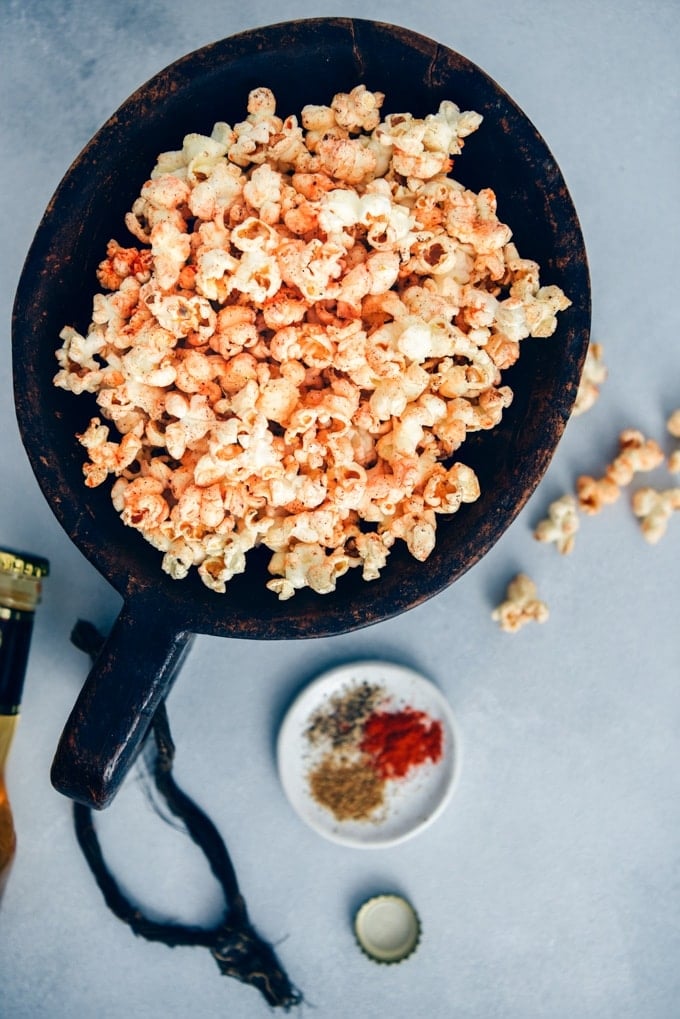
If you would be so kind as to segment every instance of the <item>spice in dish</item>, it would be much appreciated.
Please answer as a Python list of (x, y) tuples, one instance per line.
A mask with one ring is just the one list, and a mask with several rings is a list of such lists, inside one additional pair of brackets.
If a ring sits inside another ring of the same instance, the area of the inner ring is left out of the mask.
[(338, 821), (364, 821), (373, 817), (378, 809), (383, 806), (385, 799), (385, 781), (369, 759), (364, 756), (354, 759), (347, 759), (331, 753), (324, 757), (321, 762), (310, 774), (310, 789), (315, 800), (321, 805), (331, 810)]
[(407, 708), (397, 712), (381, 711), (370, 716), (365, 724), (360, 749), (371, 758), (373, 767), (386, 779), (402, 779), (412, 769), (428, 761), (437, 763), (442, 756), (443, 732), (441, 722), (431, 719), (425, 712)]
[(395, 708), (383, 687), (364, 683), (347, 688), (315, 712), (306, 731), (309, 747), (322, 754), (313, 758), (308, 777), (310, 794), (318, 804), (331, 812), (338, 821), (378, 821), (384, 814), (390, 791), (403, 782), (418, 768), (439, 763), (443, 753), (444, 733), (442, 722), (406, 704)]
[(312, 744), (318, 744), (325, 740), (329, 740), (333, 747), (338, 747), (356, 744), (361, 735), (363, 724), (384, 696), (384, 690), (380, 687), (364, 682), (334, 696), (326, 707), (318, 710), (311, 719), (307, 732), (308, 738)]

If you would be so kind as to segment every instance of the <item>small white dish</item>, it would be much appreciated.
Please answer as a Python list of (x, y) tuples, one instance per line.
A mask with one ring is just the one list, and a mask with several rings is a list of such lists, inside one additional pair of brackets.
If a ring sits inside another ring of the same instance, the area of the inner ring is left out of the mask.
[[(358, 848), (382, 848), (400, 843), (426, 828), (440, 816), (452, 797), (460, 769), (460, 738), (451, 708), (440, 690), (420, 673), (403, 666), (381, 661), (359, 661), (335, 668), (323, 674), (305, 688), (295, 700), (286, 714), (279, 733), (277, 747), (278, 770), (283, 789), (294, 810), (305, 823), (329, 840)], [(366, 820), (338, 820), (332, 810), (318, 802), (311, 793), (310, 776), (328, 750), (327, 746), (315, 746), (309, 735), (311, 721), (325, 711), (331, 712), (336, 699), (362, 684), (380, 688), (380, 710), (403, 711), (408, 708), (422, 712), (441, 725), (442, 733), (441, 755), (436, 762), (429, 761), (411, 769), (405, 777), (385, 782), (385, 803), (375, 815)]]

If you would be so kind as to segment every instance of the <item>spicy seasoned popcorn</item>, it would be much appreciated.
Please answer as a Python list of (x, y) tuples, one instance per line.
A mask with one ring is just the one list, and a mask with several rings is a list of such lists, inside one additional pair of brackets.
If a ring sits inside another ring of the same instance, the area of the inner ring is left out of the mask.
[(416, 560), (425, 560), (433, 549), (438, 517), (480, 497), (475, 472), (452, 458), (470, 431), (494, 428), (513, 396), (500, 374), (517, 360), (522, 339), (552, 335), (558, 313), (571, 303), (558, 287), (540, 285), (538, 264), (520, 257), (488, 187), (475, 194), (448, 175), (454, 157), (483, 118), (448, 101), (422, 120), (407, 113), (380, 116), (384, 96), (360, 85), (325, 106), (306, 106), (299, 119), (277, 117), (273, 93), (265, 87), (251, 91), (243, 123), (216, 123), (210, 136), (187, 134), (179, 151), (162, 153), (125, 221), (139, 246), (124, 247), (112, 239), (97, 274), (104, 293), (96, 294), (86, 337), (68, 325), (62, 332), (55, 384), (74, 393), (95, 393), (100, 412), (78, 438), (88, 454), (84, 484), (96, 487), (113, 474), (112, 499), (123, 520), (163, 553), (163, 570), (179, 580), (194, 566), (205, 584), (219, 593), (245, 567), (247, 551), (262, 544), (272, 551), (267, 587), (284, 600), (306, 585), (322, 595), (350, 568), (359, 566), (366, 581), (377, 578), (396, 539), (403, 540)]

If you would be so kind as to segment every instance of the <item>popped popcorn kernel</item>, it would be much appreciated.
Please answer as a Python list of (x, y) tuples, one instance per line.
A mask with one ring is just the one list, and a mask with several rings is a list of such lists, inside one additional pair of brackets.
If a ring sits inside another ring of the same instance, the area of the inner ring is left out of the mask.
[(588, 475), (581, 475), (577, 480), (576, 489), (578, 509), (586, 514), (593, 515), (599, 513), (607, 505), (614, 503), (620, 497), (620, 488), (614, 481), (607, 477), (597, 479)]
[(621, 432), (619, 440), (620, 452), (608, 467), (605, 475), (620, 487), (624, 487), (632, 481), (635, 474), (639, 472), (646, 472), (654, 469), (664, 461), (664, 453), (656, 440), (646, 438), (638, 429), (627, 429)]
[(447, 100), (421, 119), (409, 113), (381, 114), (385, 96), (360, 84), (323, 106), (306, 105), (298, 116), (279, 116), (275, 95), (265, 86), (251, 90), (244, 119), (232, 125), (218, 120), (209, 134), (188, 133), (176, 150), (161, 153), (124, 220), (135, 244), (110, 241), (96, 274), (104, 293), (94, 294), (91, 322), (84, 336), (68, 325), (61, 331), (54, 385), (95, 399), (98, 414), (77, 437), (89, 457), (83, 468), (87, 487), (112, 482), (111, 501), (123, 520), (162, 554), (162, 570), (179, 581), (194, 568), (207, 588), (222, 595), (258, 545), (270, 551), (268, 590), (283, 601), (305, 587), (326, 595), (351, 568), (369, 582), (379, 577), (397, 540), (419, 561), (426, 561), (435, 546), (439, 521), (480, 498), (480, 483), (472, 468), (453, 456), (470, 432), (496, 427), (514, 396), (501, 374), (518, 360), (524, 339), (551, 336), (570, 299), (556, 286), (541, 284), (538, 264), (520, 256), (488, 186), (476, 194), (449, 175), (455, 158), (483, 119)]
[(331, 107), (335, 115), (335, 122), (342, 127), (355, 132), (361, 131), (367, 133), (373, 131), (378, 125), (380, 121), (380, 109), (384, 101), (384, 94), (379, 92), (373, 93), (367, 90), (365, 85), (361, 84), (352, 89), (349, 94), (339, 93), (332, 100)]
[(622, 431), (619, 437), (619, 453), (606, 468), (603, 477), (596, 479), (587, 475), (580, 476), (577, 480), (577, 490), (578, 508), (588, 514), (600, 513), (604, 506), (614, 502), (619, 498), (622, 488), (630, 484), (637, 473), (651, 471), (665, 461), (664, 453), (656, 440), (646, 438), (639, 430), (630, 428)]
[(573, 550), (576, 532), (579, 530), (578, 505), (576, 498), (572, 494), (567, 494), (549, 504), (547, 517), (539, 522), (534, 531), (534, 536), (538, 541), (546, 543), (554, 543), (558, 551), (562, 554), (570, 554)]
[(514, 633), (530, 622), (544, 623), (549, 617), (548, 607), (538, 596), (536, 584), (525, 573), (519, 573), (510, 582), (507, 587), (505, 600), (493, 610), (491, 617), (504, 632)]
[(605, 382), (608, 376), (608, 370), (604, 362), (604, 349), (601, 344), (593, 342), (589, 344), (584, 363), (582, 374), (572, 411), (573, 416), (581, 415), (591, 409), (599, 398), (601, 385)]
[(666, 532), (669, 521), (674, 511), (680, 510), (680, 487), (675, 487), (660, 491), (650, 487), (645, 487), (636, 491), (632, 498), (632, 509), (639, 521), (641, 531), (645, 540), (652, 544), (658, 543)]
[(680, 439), (680, 407), (679, 409), (674, 410), (668, 418), (666, 425), (668, 433), (672, 436)]

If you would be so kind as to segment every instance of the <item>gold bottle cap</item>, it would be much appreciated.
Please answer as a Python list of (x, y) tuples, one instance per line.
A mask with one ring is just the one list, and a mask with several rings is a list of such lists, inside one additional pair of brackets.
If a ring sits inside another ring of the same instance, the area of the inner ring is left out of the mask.
[(4, 612), (21, 611), (33, 612), (40, 599), (43, 578), (49, 574), (49, 563), (45, 558), (0, 547), (0, 611)]
[(0, 572), (13, 575), (39, 579), (49, 574), (49, 562), (44, 558), (31, 554), (0, 547)]
[(391, 893), (372, 897), (362, 904), (355, 917), (354, 926), (355, 936), (363, 952), (374, 961), (380, 963), (399, 963), (412, 954), (418, 946), (421, 930), (419, 918), (413, 906), (403, 897)]

